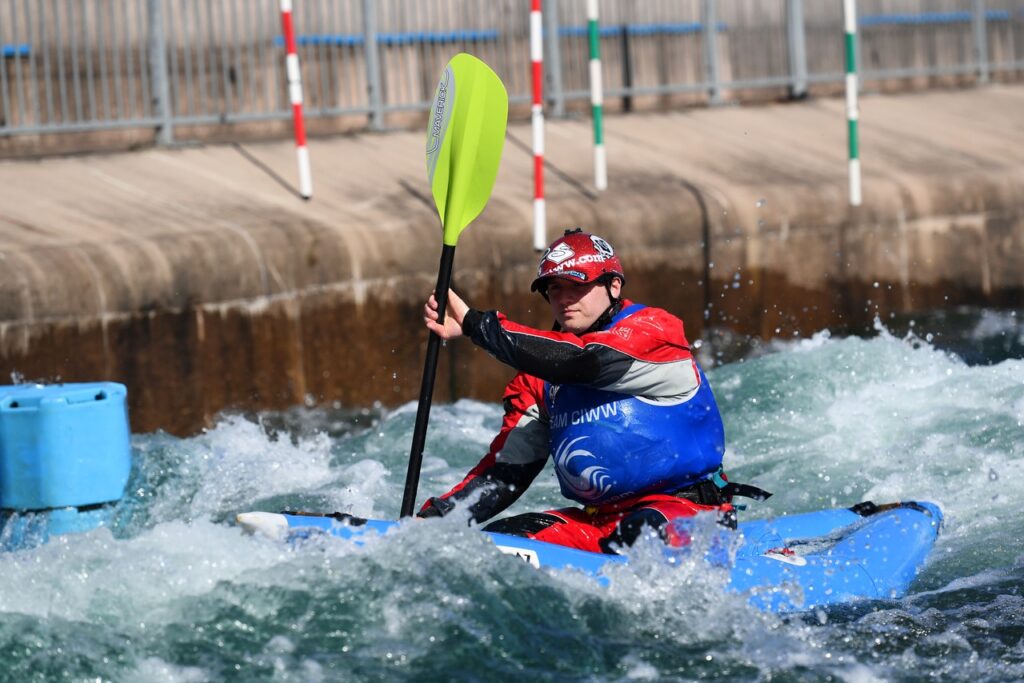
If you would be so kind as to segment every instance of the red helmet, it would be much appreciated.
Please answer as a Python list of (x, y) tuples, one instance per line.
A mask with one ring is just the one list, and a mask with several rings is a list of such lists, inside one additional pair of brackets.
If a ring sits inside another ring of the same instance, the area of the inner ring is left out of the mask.
[(583, 232), (579, 227), (574, 230), (566, 230), (563, 236), (551, 244), (544, 253), (538, 266), (537, 277), (531, 285), (531, 291), (545, 291), (544, 281), (550, 278), (560, 278), (579, 283), (589, 283), (602, 279), (609, 280), (611, 276), (615, 276), (625, 283), (622, 266), (611, 245), (600, 237)]

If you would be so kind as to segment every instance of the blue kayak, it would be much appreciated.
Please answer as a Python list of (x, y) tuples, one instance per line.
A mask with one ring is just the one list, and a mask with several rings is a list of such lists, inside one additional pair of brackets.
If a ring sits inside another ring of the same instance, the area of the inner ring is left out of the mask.
[[(718, 531), (733, 542), (735, 532), (742, 535), (733, 559), (728, 558), (727, 544), (713, 544), (704, 557), (711, 563), (730, 565), (729, 590), (745, 594), (752, 605), (769, 612), (791, 612), (867, 599), (884, 600), (903, 597), (922, 567), (935, 542), (943, 519), (937, 504), (923, 502), (907, 502), (879, 505), (865, 501), (851, 508), (832, 509), (740, 523), (737, 532)], [(253, 512), (238, 515), (238, 523), (248, 531), (293, 541), (320, 532), (346, 539), (356, 539), (367, 532), (384, 533), (398, 525), (398, 521), (366, 520), (341, 513), (330, 515)], [(608, 567), (629, 561), (625, 556), (593, 553), (505, 534), (484, 532), (490, 537), (501, 552), (517, 556), (536, 567), (573, 568), (601, 578)], [(668, 560), (679, 557), (679, 549), (666, 549)]]

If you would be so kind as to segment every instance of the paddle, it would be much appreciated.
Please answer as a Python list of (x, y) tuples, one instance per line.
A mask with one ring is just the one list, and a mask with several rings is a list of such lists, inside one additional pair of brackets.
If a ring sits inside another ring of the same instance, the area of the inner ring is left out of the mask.
[[(434, 97), (428, 121), (426, 152), (428, 178), (443, 230), (443, 243), (435, 294), (438, 305), (438, 323), (443, 324), (452, 272), (455, 249), (459, 235), (481, 212), (489, 199), (496, 177), (506, 130), (508, 102), (507, 94), (501, 80), (485, 63), (470, 55), (462, 53), (451, 59), (443, 73)], [(412, 516), (415, 504), (441, 338), (431, 333), (429, 338), (400, 517)]]

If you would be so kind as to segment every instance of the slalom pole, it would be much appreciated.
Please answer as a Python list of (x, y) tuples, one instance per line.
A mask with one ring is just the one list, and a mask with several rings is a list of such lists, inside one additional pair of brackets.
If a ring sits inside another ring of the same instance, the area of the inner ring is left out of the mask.
[(546, 212), (544, 194), (544, 168), (543, 164), (544, 150), (543, 78), (542, 18), (541, 7), (541, 0), (531, 0), (530, 27), (530, 46), (532, 66), (532, 132), (533, 136), (532, 145), (534, 157), (534, 232), (534, 249), (541, 251), (547, 247), (546, 226)]
[(858, 125), (859, 120), (858, 101), (858, 78), (856, 66), (856, 41), (857, 33), (856, 0), (843, 0), (845, 34), (846, 72), (845, 86), (846, 90), (846, 108), (848, 135), (849, 202), (851, 206), (860, 206), (862, 202)]
[(299, 191), (304, 200), (312, 197), (312, 181), (303, 115), (303, 96), (301, 78), (292, 15), (292, 0), (280, 0), (281, 19), (286, 49), (286, 70), (290, 103), (292, 108), (293, 123), (299, 174)]
[(603, 138), (603, 93), (600, 48), (599, 15), (598, 0), (588, 0), (587, 9), (588, 15), (589, 59), (591, 99), (594, 136), (594, 162), (595, 184), (596, 189), (604, 191), (607, 187), (607, 179), (606, 156)]

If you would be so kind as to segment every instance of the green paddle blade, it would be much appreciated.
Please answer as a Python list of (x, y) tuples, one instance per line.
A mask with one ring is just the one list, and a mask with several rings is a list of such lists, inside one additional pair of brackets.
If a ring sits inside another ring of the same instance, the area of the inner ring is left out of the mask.
[(452, 58), (445, 69), (435, 94), (428, 123), (426, 153), (428, 177), (437, 209), (442, 222), (444, 245), (455, 246), (461, 232), (481, 213), (491, 194), (498, 170), (507, 124), (508, 97), (500, 78), (482, 61), (468, 54), (461, 53)]

